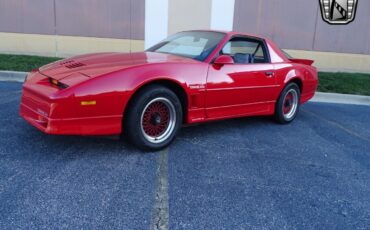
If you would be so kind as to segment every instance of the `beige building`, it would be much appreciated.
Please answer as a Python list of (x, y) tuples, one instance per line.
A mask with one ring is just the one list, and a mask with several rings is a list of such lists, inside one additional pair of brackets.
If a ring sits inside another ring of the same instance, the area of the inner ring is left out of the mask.
[(370, 1), (359, 1), (357, 13), (355, 21), (348, 25), (330, 25), (322, 20), (318, 0), (294, 0), (189, 0), (40, 0), (0, 0), (0, 53), (7, 53), (41, 55), (62, 57), (85, 53), (109, 51), (126, 52), (142, 51), (169, 35), (182, 30), (201, 29), (234, 30), (269, 37), (294, 57), (314, 59), (317, 67), (324, 71), (335, 71), (370, 72), (370, 22), (369, 18), (370, 6)]

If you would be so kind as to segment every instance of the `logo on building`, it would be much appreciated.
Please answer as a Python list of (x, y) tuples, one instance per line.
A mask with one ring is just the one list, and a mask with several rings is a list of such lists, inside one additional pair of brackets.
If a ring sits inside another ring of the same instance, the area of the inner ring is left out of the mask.
[(358, 0), (319, 0), (320, 2), (322, 16), (323, 20), (329, 23), (330, 24), (347, 24), (351, 22), (355, 19), (356, 10), (357, 8), (357, 4)]

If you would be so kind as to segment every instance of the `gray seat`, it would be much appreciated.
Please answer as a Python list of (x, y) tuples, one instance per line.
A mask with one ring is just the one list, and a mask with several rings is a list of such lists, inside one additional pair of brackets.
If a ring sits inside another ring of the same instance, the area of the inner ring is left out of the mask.
[(247, 64), (252, 63), (254, 62), (253, 57), (251, 54), (235, 53), (233, 59), (234, 57), (234, 62), (238, 64)]

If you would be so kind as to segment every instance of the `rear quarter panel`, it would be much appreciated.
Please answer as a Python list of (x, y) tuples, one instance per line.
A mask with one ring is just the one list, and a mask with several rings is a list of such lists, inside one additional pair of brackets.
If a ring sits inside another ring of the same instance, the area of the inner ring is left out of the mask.
[(311, 99), (314, 95), (317, 88), (318, 83), (317, 68), (313, 66), (304, 64), (291, 62), (279, 48), (275, 43), (268, 39), (265, 39), (268, 47), (271, 60), (274, 65), (277, 82), (280, 86), (280, 90), (279, 90), (277, 95), (275, 95), (277, 100), (283, 88), (287, 85), (286, 84), (295, 79), (299, 79), (302, 83), (301, 96), (301, 104), (306, 102)]
[[(301, 104), (306, 102), (313, 97), (317, 88), (318, 83), (317, 70), (315, 67), (302, 64), (290, 63), (278, 63), (273, 65), (275, 69), (277, 81), (280, 86), (279, 94), (289, 82), (296, 80), (294, 79), (298, 79), (302, 82), (301, 95)], [(279, 95), (276, 95), (277, 99)]]

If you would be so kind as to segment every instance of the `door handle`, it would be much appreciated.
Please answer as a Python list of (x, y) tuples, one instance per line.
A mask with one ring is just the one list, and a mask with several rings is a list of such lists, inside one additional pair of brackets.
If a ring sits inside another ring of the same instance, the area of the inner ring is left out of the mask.
[(268, 71), (264, 73), (266, 74), (265, 75), (268, 77), (273, 77), (274, 73), (273, 71)]

